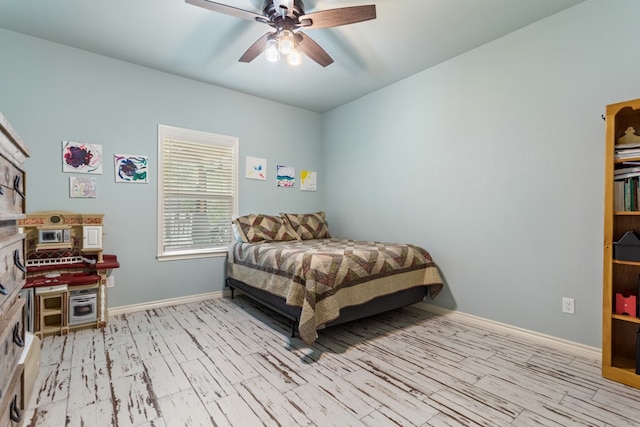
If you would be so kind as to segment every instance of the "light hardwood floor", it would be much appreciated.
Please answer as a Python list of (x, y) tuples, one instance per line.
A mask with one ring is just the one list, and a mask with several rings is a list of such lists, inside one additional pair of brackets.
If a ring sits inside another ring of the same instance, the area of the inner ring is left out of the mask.
[(42, 342), (41, 370), (24, 424), (35, 426), (271, 426), (585, 426), (640, 426), (640, 391), (601, 378), (599, 362), (559, 350), (519, 335), (479, 328), (469, 320), (431, 314), (413, 307), (321, 331), (319, 340), (310, 348), (296, 338), (289, 339), (289, 325), (277, 315), (257, 307), (244, 297), (223, 298), (112, 317), (104, 330), (83, 330), (65, 336), (47, 337)]

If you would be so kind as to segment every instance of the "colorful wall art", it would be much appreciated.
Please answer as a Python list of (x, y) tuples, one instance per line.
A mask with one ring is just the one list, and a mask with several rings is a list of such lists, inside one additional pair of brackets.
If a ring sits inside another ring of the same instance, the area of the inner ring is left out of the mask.
[(120, 154), (114, 154), (115, 170), (115, 181), (121, 183), (148, 183), (148, 157), (140, 155)]
[(249, 179), (262, 180), (266, 180), (266, 171), (267, 163), (266, 159), (258, 158), (247, 156), (246, 159), (246, 172), (245, 177)]
[(284, 187), (293, 188), (295, 184), (295, 168), (293, 167), (278, 165), (277, 168), (277, 187)]
[(92, 177), (70, 177), (69, 182), (69, 192), (71, 198), (96, 198), (96, 178)]
[(316, 191), (317, 185), (317, 175), (315, 171), (302, 170), (301, 173), (301, 184), (300, 182), (301, 191)]
[(102, 149), (101, 145), (95, 144), (89, 144), (70, 141), (62, 141), (62, 150), (63, 172), (83, 173), (94, 174), (102, 174)]

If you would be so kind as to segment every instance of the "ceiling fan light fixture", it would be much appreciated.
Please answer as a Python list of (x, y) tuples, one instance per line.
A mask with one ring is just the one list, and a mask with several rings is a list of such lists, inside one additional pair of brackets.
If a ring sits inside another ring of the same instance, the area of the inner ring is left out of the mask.
[(278, 62), (280, 58), (280, 53), (278, 49), (278, 42), (274, 39), (269, 39), (267, 42), (265, 52), (265, 58), (270, 62)]
[(302, 59), (302, 55), (297, 49), (293, 49), (288, 55), (287, 57), (287, 61), (289, 65), (296, 66), (301, 64)]
[(374, 4), (327, 9), (309, 13), (305, 13), (303, 0), (264, 0), (262, 13), (257, 13), (210, 0), (184, 0), (190, 4), (243, 19), (268, 25), (275, 31), (266, 33), (254, 42), (239, 59), (239, 62), (247, 63), (252, 61), (263, 52), (269, 61), (278, 61), (281, 55), (288, 55), (295, 51), (288, 60), (289, 64), (299, 64), (301, 60), (301, 53), (296, 51), (300, 46), (305, 55), (323, 67), (330, 65), (333, 61), (329, 54), (311, 38), (301, 32), (299, 28), (310, 29), (332, 28), (376, 19), (376, 8)]
[(294, 49), (294, 40), (292, 31), (288, 30), (282, 30), (279, 35), (279, 49), (282, 54), (287, 55)]

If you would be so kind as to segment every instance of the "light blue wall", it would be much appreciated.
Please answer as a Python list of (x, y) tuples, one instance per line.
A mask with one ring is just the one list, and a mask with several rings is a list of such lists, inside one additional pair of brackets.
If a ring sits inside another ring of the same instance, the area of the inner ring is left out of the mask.
[[(109, 294), (108, 306), (116, 307), (223, 290), (224, 258), (161, 262), (156, 262), (157, 196), (157, 124), (165, 124), (238, 137), (240, 150), (240, 213), (261, 212), (266, 213), (314, 211), (321, 209), (323, 196), (321, 147), (322, 115), (147, 69), (0, 29), (0, 110), (8, 119), (32, 152), (27, 164), (27, 211), (56, 210), (105, 214), (104, 252), (117, 255), (122, 267), (114, 271), (116, 284)], [(69, 173), (62, 173), (61, 140), (71, 140), (102, 145), (104, 174), (97, 176), (97, 199), (69, 199)], [(150, 182), (146, 184), (118, 184), (114, 182), (113, 157), (115, 153), (148, 155), (150, 160)], [(320, 179), (317, 192), (300, 192), (299, 185), (293, 189), (276, 188), (275, 164), (294, 165), (298, 174), (301, 169), (316, 170)], [(267, 182), (243, 179), (246, 155), (268, 159)]]
[[(604, 134), (605, 105), (640, 97), (640, 56), (634, 53), (640, 20), (640, 4), (635, 0), (591, 0), (325, 114), (325, 204), (334, 234), (358, 238), (414, 242), (428, 249), (440, 267), (447, 282), (446, 291), (433, 302), (438, 305), (596, 347), (601, 345)], [(576, 298), (576, 316), (561, 314), (562, 296)]]
[[(116, 253), (122, 264), (108, 303), (112, 307), (222, 290), (223, 264), (222, 258), (158, 263), (155, 259), (156, 201), (155, 161), (157, 123), (239, 136), (241, 154), (269, 159), (269, 182), (241, 180), (240, 213), (326, 210), (333, 234), (346, 237), (411, 242), (427, 247), (441, 268), (448, 287), (433, 303), (468, 313), (593, 346), (600, 346), (601, 326), (604, 124), (601, 118), (607, 104), (640, 97), (640, 58), (634, 51), (640, 8), (635, 0), (592, 0), (332, 111), (323, 116), (0, 30), (0, 107), (33, 152), (27, 163), (28, 210), (54, 209), (105, 213), (107, 252)], [(108, 166), (98, 180), (98, 199), (68, 199), (68, 174), (61, 173), (60, 141), (67, 139), (102, 144), (106, 159), (115, 153), (148, 154), (153, 168), (149, 185), (115, 184)], [(277, 163), (318, 171), (319, 192), (311, 193), (276, 188), (273, 171)], [(561, 297), (576, 298), (576, 316), (561, 314)], [(291, 127), (284, 133), (278, 126), (284, 116)]]

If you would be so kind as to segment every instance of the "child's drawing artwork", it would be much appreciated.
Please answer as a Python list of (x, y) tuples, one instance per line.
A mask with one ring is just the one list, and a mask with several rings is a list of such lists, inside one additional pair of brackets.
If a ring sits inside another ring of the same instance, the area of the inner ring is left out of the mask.
[(293, 167), (278, 165), (277, 168), (277, 187), (286, 187), (290, 188), (294, 187), (295, 183), (295, 168)]
[(266, 159), (258, 158), (247, 156), (246, 159), (246, 172), (245, 177), (249, 179), (262, 180), (266, 180), (266, 171), (267, 163)]
[(148, 157), (140, 155), (120, 154), (114, 154), (115, 170), (115, 181), (121, 183), (148, 183), (148, 172), (147, 168), (148, 164)]
[(315, 171), (301, 170), (301, 182), (300, 186), (302, 191), (316, 191), (317, 185), (317, 175)]
[(92, 177), (70, 177), (70, 198), (96, 198), (96, 178)]
[(70, 141), (62, 141), (62, 150), (63, 172), (98, 174), (102, 174), (102, 149), (101, 145), (95, 144), (89, 144)]

